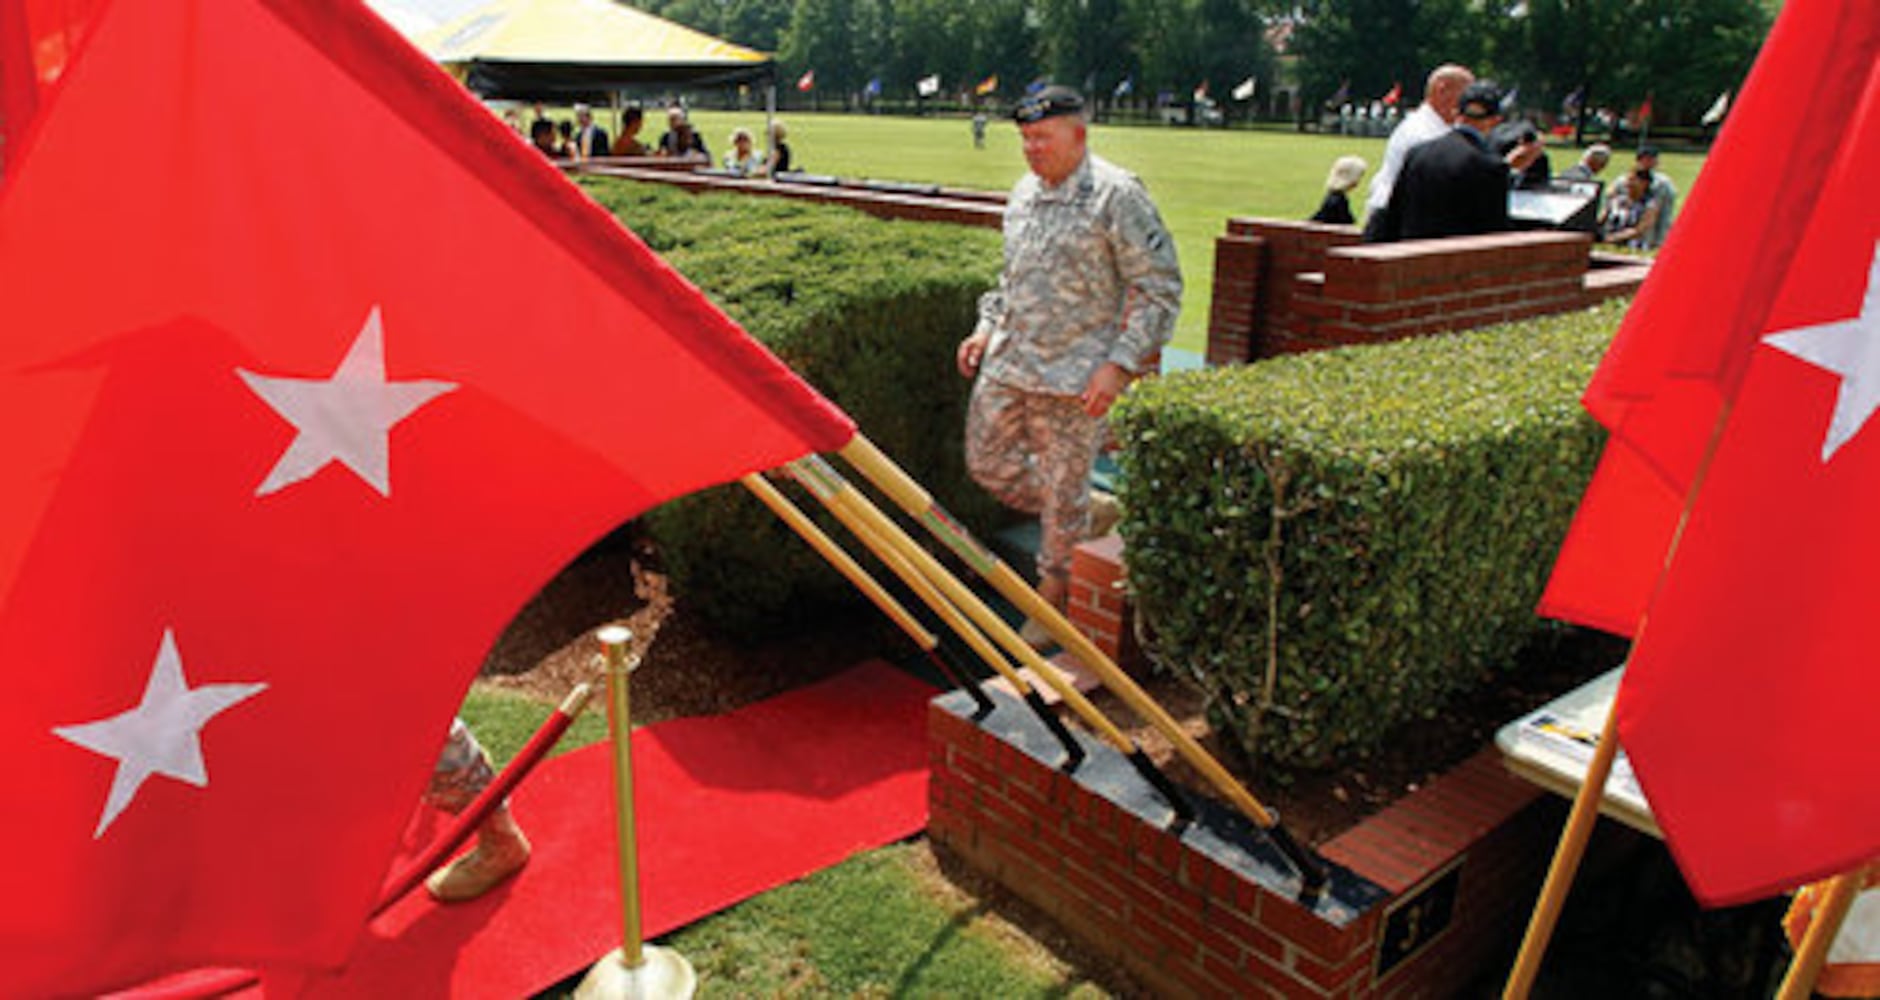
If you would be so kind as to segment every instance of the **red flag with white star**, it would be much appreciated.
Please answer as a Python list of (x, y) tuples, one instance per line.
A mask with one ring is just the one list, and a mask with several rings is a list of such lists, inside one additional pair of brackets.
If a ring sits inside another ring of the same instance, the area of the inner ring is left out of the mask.
[[(1620, 736), (1674, 853), (1698, 898), (1714, 906), (1760, 897), (1880, 856), (1880, 801), (1870, 793), (1880, 749), (1865, 732), (1880, 692), (1870, 625), (1880, 608), (1868, 576), (1880, 559), (1880, 524), (1869, 513), (1880, 488), (1880, 431), (1871, 419), (1880, 402), (1880, 212), (1864, 174), (1880, 152), (1880, 8), (1855, 0), (1818, 0), (1785, 6), (1683, 216), (1588, 391), (1587, 406), (1614, 431), (1543, 599), (1542, 612), (1638, 635), (1617, 703)], [(1765, 153), (1773, 147), (1787, 152), (1773, 168)]]
[[(340, 963), (360, 929), (455, 708), (494, 638), (537, 587), (597, 537), (660, 500), (847, 442), (854, 428), (360, 3), (329, 0), (101, 0), (83, 43), (7, 165), (0, 198), (0, 598), (0, 755), (11, 783), (0, 801), (0, 879), (15, 896), (0, 912), (0, 965), (9, 994), (88, 994), (192, 965), (320, 966)], [(100, 130), (130, 156), (100, 155)]]

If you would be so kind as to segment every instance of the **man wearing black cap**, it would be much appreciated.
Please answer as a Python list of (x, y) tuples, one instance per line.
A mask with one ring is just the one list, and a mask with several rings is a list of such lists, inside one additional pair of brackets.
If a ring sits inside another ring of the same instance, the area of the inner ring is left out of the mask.
[[(1183, 287), (1173, 241), (1138, 178), (1088, 151), (1083, 97), (1068, 87), (1050, 86), (1020, 102), (1014, 110), (1030, 172), (1014, 186), (1004, 213), (1005, 265), (997, 288), (981, 297), (977, 327), (957, 348), (957, 368), (975, 381), (966, 422), (968, 472), (1006, 505), (1041, 516), (1038, 593), (1060, 609), (1066, 605), (1072, 548), (1091, 531), (1089, 477), (1103, 434), (1102, 418), (1133, 377), (1149, 372), (1159, 351), (1171, 338)], [(1029, 622), (1024, 634), (1036, 645), (1046, 641), (1041, 627)]]
[(1410, 150), (1387, 207), (1385, 219), (1377, 235), (1380, 242), (1488, 233), (1509, 230), (1508, 197), (1513, 171), (1524, 170), (1539, 151), (1539, 144), (1512, 149), (1505, 159), (1492, 153), (1487, 136), (1501, 120), (1502, 91), (1492, 83), (1480, 81), (1470, 84), (1460, 96), (1457, 124), (1448, 134)]

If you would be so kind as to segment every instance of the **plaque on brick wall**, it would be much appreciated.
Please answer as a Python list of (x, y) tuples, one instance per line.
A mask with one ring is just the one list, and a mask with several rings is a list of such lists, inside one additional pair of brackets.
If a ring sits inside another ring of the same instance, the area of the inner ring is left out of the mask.
[(1441, 873), (1392, 903), (1385, 912), (1378, 951), (1376, 977), (1381, 978), (1409, 958), (1425, 948), (1449, 927), (1453, 919), (1462, 862), (1458, 860)]

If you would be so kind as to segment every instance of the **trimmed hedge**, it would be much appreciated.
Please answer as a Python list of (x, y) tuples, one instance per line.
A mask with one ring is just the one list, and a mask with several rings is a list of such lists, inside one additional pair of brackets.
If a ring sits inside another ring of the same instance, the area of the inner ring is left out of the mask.
[[(586, 191), (786, 364), (852, 416), (865, 433), (965, 521), (983, 529), (997, 514), (997, 506), (965, 473), (961, 436), (969, 384), (953, 367), (955, 346), (974, 326), (978, 296), (995, 283), (1001, 260), (998, 232), (946, 225), (879, 220), (847, 208), (748, 195), (686, 193), (670, 187), (608, 178), (582, 178)], [(852, 588), (740, 486), (732, 485), (682, 498), (648, 513), (646, 520), (677, 593), (719, 627), (736, 634), (753, 635), (851, 598)], [(842, 529), (824, 527), (860, 556)], [(814, 502), (794, 491), (798, 504), (820, 514)]]
[(1116, 408), (1130, 586), (1156, 659), (1188, 677), (1208, 696), (1213, 720), (1254, 759), (1299, 769), (1324, 767), (1367, 754), (1392, 727), (1412, 719), (1438, 720), (1448, 697), (1481, 684), (1545, 624), (1532, 612), (1604, 436), (1577, 400), (1624, 311), (1620, 304), (1458, 334), (1293, 356), (1142, 382)]

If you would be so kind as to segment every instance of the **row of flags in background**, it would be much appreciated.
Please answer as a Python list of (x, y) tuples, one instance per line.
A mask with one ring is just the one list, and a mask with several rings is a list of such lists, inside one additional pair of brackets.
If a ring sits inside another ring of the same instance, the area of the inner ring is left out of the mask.
[[(1700, 118), (1700, 125), (1713, 126), (1721, 122), (1728, 110), (1732, 95), (1731, 90), (1725, 88)], [(1570, 116), (1576, 114), (1584, 102), (1585, 86), (1577, 87), (1563, 98), (1561, 104), (1562, 113)], [(1635, 122), (1641, 124), (1651, 121), (1654, 112), (1652, 95), (1648, 93), (1644, 100), (1634, 107), (1628, 117)]]
[[(941, 91), (941, 78), (939, 74), (931, 74), (916, 81), (915, 90), (921, 98), (933, 97)], [(1257, 78), (1250, 76), (1232, 89), (1230, 96), (1237, 101), (1247, 101), (1253, 98), (1257, 90)], [(1000, 86), (1000, 77), (995, 72), (973, 86), (973, 95), (983, 97), (996, 93)], [(815, 71), (811, 68), (798, 78), (795, 85), (799, 92), (809, 93), (815, 88)], [(1113, 88), (1113, 96), (1119, 99), (1132, 93), (1134, 88), (1133, 76), (1126, 76)], [(876, 76), (868, 81), (862, 92), (865, 97), (873, 98), (881, 96), (884, 91), (882, 80)], [(1042, 77), (1032, 80), (1025, 88), (1025, 94), (1034, 94), (1050, 84), (1049, 78)], [(1201, 102), (1207, 100), (1210, 84), (1204, 80), (1193, 92), (1194, 101)], [(1392, 92), (1384, 98), (1387, 104), (1395, 104), (1401, 87), (1394, 87)], [(1087, 81), (1085, 89), (1091, 91), (1093, 81)]]

